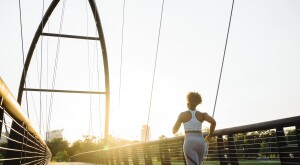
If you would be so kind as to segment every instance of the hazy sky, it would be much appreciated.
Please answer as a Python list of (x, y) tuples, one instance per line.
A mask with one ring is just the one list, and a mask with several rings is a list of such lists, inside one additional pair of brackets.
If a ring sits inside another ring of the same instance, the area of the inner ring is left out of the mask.
[[(226, 128), (299, 115), (300, 81), (300, 0), (236, 0), (234, 7), (224, 67), (215, 116), (217, 123), (217, 129)], [(186, 109), (185, 95), (190, 91), (196, 91), (202, 94), (203, 102), (197, 109), (212, 114), (225, 42), (232, 0), (201, 1), (165, 0), (152, 103), (149, 123), (154, 140), (163, 134), (172, 138), (171, 130), (178, 114)], [(119, 105), (119, 94), (123, 0), (96, 0), (99, 11), (107, 46), (110, 73), (111, 91), (111, 122), (110, 133), (119, 137), (133, 139), (140, 139), (141, 125), (146, 124), (150, 101), (150, 95), (160, 16), (162, 1), (127, 0), (125, 5), (121, 95)], [(57, 49), (57, 38), (43, 37), (38, 43), (29, 69), (27, 85), (33, 88), (52, 88), (55, 56), (59, 55), (54, 89), (89, 90), (104, 90), (102, 58), (99, 43), (92, 41), (61, 39), (59, 49)], [(68, 94), (54, 94), (50, 130), (63, 128), (65, 137), (70, 140), (78, 139), (84, 134), (100, 135), (100, 131), (104, 131), (103, 119), (104, 115), (103, 96), (99, 100), (98, 96)], [(0, 2), (0, 75), (16, 97), (22, 70), (22, 56), (18, 0)], [(63, 0), (60, 1), (43, 32), (59, 33), (60, 22), (62, 22), (61, 33), (66, 34), (95, 36), (96, 32), (90, 9), (84, 0), (65, 0), (63, 21), (61, 21)], [(24, 49), (26, 55), (35, 32), (42, 17), (43, 6), (42, 1), (26, 2), (21, 0)], [(46, 129), (46, 115), (50, 109), (50, 94), (42, 93), (32, 92), (28, 92), (28, 102), (30, 109), (30, 119), (39, 131), (39, 111), (42, 106), (42, 135)], [(22, 106), (26, 109), (26, 102), (24, 94)], [(45, 11), (51, 1), (45, 0)]]

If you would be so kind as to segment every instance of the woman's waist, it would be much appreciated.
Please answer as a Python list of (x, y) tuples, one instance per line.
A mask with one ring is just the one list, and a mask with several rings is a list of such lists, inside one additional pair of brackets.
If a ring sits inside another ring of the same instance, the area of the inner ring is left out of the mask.
[(197, 133), (202, 134), (202, 131), (200, 130), (185, 130), (185, 133)]

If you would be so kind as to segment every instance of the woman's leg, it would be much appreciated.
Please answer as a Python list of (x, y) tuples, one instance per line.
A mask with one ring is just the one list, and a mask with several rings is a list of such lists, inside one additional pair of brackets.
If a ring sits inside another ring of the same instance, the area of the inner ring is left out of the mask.
[(183, 146), (183, 149), (185, 158), (187, 165), (198, 165), (200, 164), (198, 155), (197, 150), (198, 147), (196, 146), (200, 145), (196, 143), (198, 143), (196, 139), (195, 138), (190, 136), (186, 136)]
[(198, 139), (199, 141), (199, 147), (197, 147), (197, 151), (200, 164), (201, 163), (202, 163), (204, 156), (206, 148), (206, 143), (203, 137)]

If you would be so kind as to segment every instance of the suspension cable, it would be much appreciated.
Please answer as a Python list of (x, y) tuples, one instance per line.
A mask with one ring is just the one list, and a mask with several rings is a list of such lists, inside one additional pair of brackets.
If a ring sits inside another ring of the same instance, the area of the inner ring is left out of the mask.
[[(48, 77), (49, 73), (49, 37), (47, 37), (46, 55), (46, 89), (48, 89), (48, 81), (49, 81), (48, 79), (49, 75)], [(46, 125), (45, 128), (46, 126), (45, 130), (46, 129), (45, 133), (46, 141), (48, 140), (47, 137), (47, 132), (49, 131), (47, 127), (48, 115), (47, 109), (48, 107), (48, 92), (46, 92), (45, 101), (45, 121)], [(48, 34), (50, 30), (49, 31), (50, 27), (50, 21), (48, 21), (47, 28), (48, 28), (47, 30)]]
[[(58, 63), (58, 58), (60, 50), (60, 37), (58, 37), (56, 52), (55, 63), (52, 82), (52, 89), (54, 89), (55, 85), (56, 76)], [(47, 127), (48, 129), (46, 130), (50, 130), (51, 116), (52, 112), (53, 108), (52, 110), (53, 102), (53, 92), (51, 92), (49, 107), (48, 120)], [(66, 0), (64, 0), (63, 3), (62, 12), (61, 17), (59, 30), (59, 34), (61, 34), (63, 22), (65, 6)]]
[[(22, 19), (22, 15), (21, 4), (20, 0), (19, 1), (19, 19), (20, 25), (21, 37), (22, 51), (23, 67), (24, 69), (25, 63), (25, 59), (24, 48), (23, 33)], [(27, 90), (26, 92), (26, 103), (27, 115), (29, 119), (28, 101), (28, 99)], [(26, 81), (24, 81), (24, 85), (26, 89)], [(23, 74), (25, 74), (25, 70), (23, 69)]]
[(119, 93), (118, 108), (120, 111), (121, 103), (121, 93), (122, 77), (122, 73), (123, 57), (123, 46), (124, 42), (123, 44), (124, 34), (124, 27), (125, 11), (125, 0), (123, 0), (123, 7), (122, 20), (122, 24), (121, 39), (121, 43), (120, 58), (120, 62), (119, 77)]
[(162, 21), (164, 8), (164, 0), (162, 0), (161, 13), (160, 17), (159, 30), (157, 40), (156, 51), (155, 58), (154, 69), (152, 79), (151, 91), (150, 96), (149, 110), (148, 111), (147, 124), (145, 140), (144, 140), (145, 142), (148, 137), (149, 122), (151, 109), (152, 99), (153, 91), (155, 80), (156, 68), (157, 64), (157, 60), (160, 40), (161, 28)]
[[(42, 71), (43, 65), (43, 36), (41, 36), (41, 61), (40, 70), (41, 68), (40, 73), (40, 80), (39, 84), (41, 90), (42, 87), (42, 75), (43, 69)], [(40, 117), (39, 130), (39, 134), (42, 135), (42, 93), (41, 91), (39, 92), (40, 96), (39, 94), (40, 98)], [(42, 30), (44, 27), (43, 19), (44, 13), (44, 0), (43, 0), (42, 15)]]
[(218, 84), (217, 89), (215, 100), (214, 105), (213, 112), (212, 116), (214, 117), (216, 106), (217, 101), (218, 97), (219, 90), (220, 86), (221, 80), (223, 69), (224, 63), (226, 52), (228, 40), (229, 33), (230, 29), (231, 21), (233, 10), (234, 4), (234, 0), (232, 2), (232, 4), (230, 16), (228, 27), (227, 32), (226, 40), (224, 49), (222, 61), (221, 68), (219, 76)]
[[(232, 0), (232, 4), (231, 9), (230, 18), (229, 20), (227, 32), (225, 44), (223, 55), (222, 61), (221, 68), (219, 76), (218, 84), (217, 89), (214, 105), (212, 117), (214, 117), (216, 106), (220, 85), (222, 74), (224, 63), (226, 52), (228, 40), (229, 33), (230, 29), (231, 21), (233, 10), (234, 4), (234, 0)], [(205, 163), (208, 153), (209, 148), (209, 144), (207, 141), (206, 145), (205, 156), (204, 154), (205, 158), (203, 160), (203, 164), (205, 165)]]
[[(90, 40), (85, 40), (87, 41), (88, 61), (88, 68), (89, 84), (89, 89), (91, 92), (93, 85), (93, 80), (92, 82), (93, 76), (93, 68), (92, 66), (92, 71), (91, 73), (90, 61), (91, 61), (89, 46), (90, 48), (89, 41)], [(88, 134), (91, 138), (93, 135), (93, 122), (92, 118), (93, 114), (92, 107), (92, 94), (90, 94), (89, 97), (90, 98), (89, 101), (89, 111), (90, 109), (89, 116), (89, 123), (88, 130)], [(86, 0), (86, 36), (89, 36), (89, 32), (88, 15), (88, 0)], [(94, 61), (93, 59), (92, 61)]]

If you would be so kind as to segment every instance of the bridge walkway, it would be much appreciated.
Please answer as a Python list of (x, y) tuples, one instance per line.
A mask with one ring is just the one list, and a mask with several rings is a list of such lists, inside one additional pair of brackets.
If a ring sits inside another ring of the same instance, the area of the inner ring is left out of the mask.
[(96, 164), (89, 163), (75, 162), (51, 162), (47, 165), (94, 165)]

